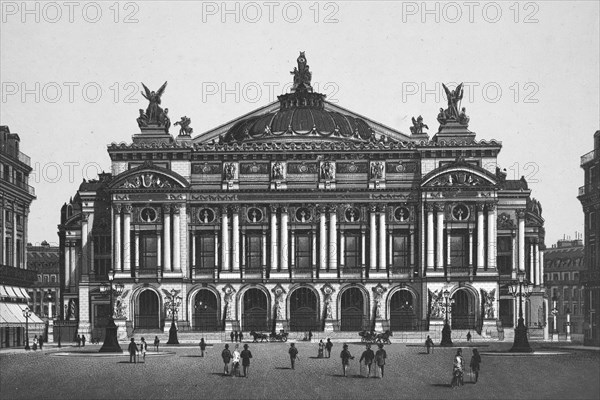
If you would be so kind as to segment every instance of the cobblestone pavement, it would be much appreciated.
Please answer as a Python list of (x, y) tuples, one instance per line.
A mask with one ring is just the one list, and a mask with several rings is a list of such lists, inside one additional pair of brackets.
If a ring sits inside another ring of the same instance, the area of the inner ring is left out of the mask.
[[(571, 351), (560, 349), (563, 355), (526, 356), (507, 357), (483, 354), (482, 369), (478, 384), (468, 383), (469, 375), (465, 374), (465, 385), (454, 390), (449, 387), (453, 358), (456, 348), (436, 348), (433, 354), (425, 355), (422, 347), (394, 344), (386, 347), (388, 357), (383, 380), (360, 378), (359, 358), (365, 347), (357, 343), (351, 344), (349, 349), (356, 359), (351, 362), (348, 379), (343, 377), (339, 356), (341, 344), (335, 343), (331, 359), (317, 359), (317, 343), (297, 343), (299, 355), (295, 370), (291, 370), (287, 351), (289, 344), (277, 343), (249, 344), (253, 355), (249, 378), (222, 377), (223, 366), (220, 356), (222, 343), (209, 347), (205, 358), (200, 358), (198, 346), (162, 347), (160, 356), (150, 352), (145, 363), (128, 364), (129, 355), (95, 356), (98, 346), (51, 348), (42, 352), (0, 352), (0, 399), (58, 398), (65, 399), (105, 398), (115, 399), (128, 398), (274, 398), (281, 399), (294, 398), (361, 399), (384, 398), (487, 398), (491, 399), (524, 398), (535, 399), (600, 398), (600, 354), (596, 351)], [(493, 343), (479, 348), (481, 352), (490, 353), (509, 350), (510, 344)], [(83, 354), (58, 356), (57, 352), (90, 352), (87, 356)], [(471, 355), (471, 349), (465, 347), (463, 353), (467, 364)], [(535, 350), (553, 352), (545, 344)]]

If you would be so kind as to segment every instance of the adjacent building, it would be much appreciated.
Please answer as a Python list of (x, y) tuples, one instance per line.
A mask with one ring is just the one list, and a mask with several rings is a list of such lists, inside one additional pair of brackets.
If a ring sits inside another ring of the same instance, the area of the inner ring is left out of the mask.
[(580, 281), (581, 275), (586, 269), (583, 243), (581, 239), (572, 240), (563, 238), (550, 248), (546, 249), (544, 253), (544, 266), (545, 284), (551, 307), (558, 311), (556, 324), (558, 332), (566, 335), (567, 329), (567, 315), (569, 315), (572, 334), (576, 337), (583, 337), (585, 308), (584, 307), (584, 291)]
[[(510, 180), (496, 163), (502, 144), (494, 139), (479, 139), (469, 128), (469, 118), (460, 106), (462, 86), (448, 92), (448, 105), (438, 115), (439, 129), (431, 137), (421, 117), (414, 119), (409, 135), (327, 101), (324, 95), (313, 91), (305, 56), (301, 54), (294, 72), (294, 88), (274, 102), (202, 134), (194, 135), (188, 118), (182, 117), (178, 134), (170, 134), (171, 121), (160, 106), (166, 83), (156, 92), (147, 91), (148, 108), (140, 112), (132, 142), (108, 145), (113, 170), (92, 181), (83, 181), (74, 197), (62, 207), (59, 227), (62, 317), (77, 319), (79, 332), (86, 334), (102, 326), (112, 311), (122, 332), (168, 329), (173, 301), (181, 299), (176, 318), (179, 330), (228, 330), (355, 331), (374, 328), (396, 331), (439, 330), (447, 316), (453, 328), (493, 336), (501, 326), (515, 327), (518, 305), (506, 287), (522, 270), (534, 288), (524, 308), (531, 335), (542, 335), (548, 307), (543, 282), (541, 252), (545, 247), (541, 204), (532, 197), (526, 179)], [(110, 273), (125, 288), (110, 311), (109, 297), (101, 289)], [(446, 315), (446, 293), (453, 305)]]
[(600, 230), (600, 131), (596, 131), (594, 135), (594, 150), (581, 157), (581, 166), (584, 171), (584, 186), (580, 187), (578, 198), (582, 204), (585, 219), (584, 226), (585, 256), (586, 271), (581, 274), (581, 282), (585, 288), (585, 343), (597, 346), (600, 345)]
[(59, 247), (56, 245), (52, 246), (47, 241), (43, 241), (40, 245), (27, 244), (27, 259), (28, 269), (37, 273), (37, 279), (33, 287), (28, 290), (31, 301), (30, 306), (36, 314), (46, 320), (53, 320), (59, 310), (60, 300), (60, 276)]
[(18, 134), (10, 132), (9, 126), (0, 126), (0, 203), (1, 207), (0, 224), (0, 347), (22, 346), (25, 342), (25, 333), (28, 322), (30, 328), (39, 330), (43, 329), (43, 322), (33, 313), (27, 320), (23, 313), (29, 302), (28, 290), (33, 286), (37, 276), (35, 272), (27, 269), (27, 255), (26, 250), (28, 217), (30, 205), (35, 198), (35, 191), (28, 183), (28, 178), (31, 171), (30, 158), (20, 151), (20, 138)]

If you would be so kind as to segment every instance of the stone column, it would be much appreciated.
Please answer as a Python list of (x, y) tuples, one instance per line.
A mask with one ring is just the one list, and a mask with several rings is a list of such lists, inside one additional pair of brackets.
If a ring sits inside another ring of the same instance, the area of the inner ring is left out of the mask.
[(192, 268), (195, 269), (196, 267), (197, 262), (196, 249), (196, 231), (192, 231), (191, 234), (191, 248), (192, 264)]
[(370, 212), (369, 216), (370, 226), (369, 230), (370, 238), (370, 247), (369, 245), (370, 257), (369, 266), (371, 271), (377, 271), (377, 241), (376, 218), (376, 205), (371, 204), (370, 207)]
[(113, 232), (114, 236), (113, 250), (114, 258), (113, 271), (121, 271), (121, 234), (121, 205), (118, 204), (113, 206), (114, 219), (113, 226)]
[(488, 225), (488, 241), (487, 264), (487, 269), (496, 269), (496, 259), (497, 255), (496, 250), (496, 230), (495, 226), (496, 222), (496, 205), (492, 203), (487, 205)]
[(530, 283), (535, 284), (535, 268), (534, 249), (534, 245), (530, 238), (529, 247), (529, 277)]
[(329, 271), (336, 271), (338, 264), (338, 254), (337, 231), (337, 206), (333, 205), (329, 207), (330, 226), (329, 224)]
[(544, 285), (544, 251), (540, 251), (539, 254), (539, 267), (540, 271), (539, 278), (539, 285), (542, 286)]
[(434, 225), (433, 208), (432, 204), (427, 203), (425, 207), (427, 214), (427, 242), (426, 246), (427, 254), (427, 260), (426, 267), (433, 269), (434, 267), (434, 254), (435, 256), (434, 247), (435, 249), (434, 240)]
[[(414, 270), (415, 265), (415, 232), (414, 228), (411, 227), (409, 230), (410, 252), (410, 265)], [(411, 274), (415, 271), (413, 270), (412, 272), (411, 270)], [(411, 279), (412, 277), (414, 275), (411, 275)]]
[(228, 213), (227, 206), (222, 206), (221, 209), (221, 271), (230, 271), (229, 252), (229, 232)]
[(288, 226), (288, 206), (281, 206), (281, 218), (280, 233), (281, 237), (280, 252), (280, 263), (281, 271), (287, 271), (289, 262), (289, 249)]
[(71, 245), (70, 241), (65, 240), (64, 245), (64, 272), (65, 280), (64, 284), (67, 289), (70, 285), (71, 278), (70, 273), (70, 245)]
[(240, 246), (240, 237), (239, 218), (240, 206), (235, 204), (232, 208), (232, 263), (232, 270), (235, 272), (239, 271), (240, 267), (240, 252), (239, 254)]
[(135, 262), (134, 267), (135, 271), (139, 271), (140, 265), (140, 235), (139, 231), (135, 231)]
[(484, 269), (484, 214), (483, 216), (484, 204), (476, 204), (477, 212), (477, 269)]
[(366, 267), (366, 233), (365, 228), (361, 229), (361, 268), (364, 270)]
[(378, 268), (380, 272), (387, 271), (387, 259), (386, 246), (387, 243), (386, 238), (386, 205), (381, 205), (378, 207), (379, 215), (379, 261)]
[(181, 237), (180, 216), (180, 212), (181, 210), (179, 205), (176, 203), (173, 207), (173, 271), (177, 272), (181, 272), (181, 250), (180, 241)]
[(437, 247), (436, 268), (444, 268), (444, 245), (443, 241), (444, 233), (444, 208), (443, 204), (436, 204), (437, 224)]
[(291, 269), (293, 269), (295, 264), (295, 256), (296, 252), (295, 245), (295, 235), (294, 230), (290, 230), (289, 242), (290, 252), (289, 262)]
[(312, 252), (311, 257), (311, 264), (312, 266), (311, 271), (313, 276), (316, 276), (315, 271), (317, 267), (317, 240), (316, 229), (312, 228), (314, 229), (311, 229)]
[(327, 239), (326, 216), (326, 210), (325, 206), (318, 206), (319, 220), (319, 248), (320, 254), (319, 267), (322, 271), (326, 270), (327, 266)]
[(172, 267), (171, 262), (171, 205), (163, 205), (163, 211), (164, 215), (163, 220), (163, 238), (164, 242), (163, 253), (163, 272), (170, 272)]
[(241, 239), (240, 240), (241, 247), (240, 256), (240, 269), (245, 270), (246, 268), (247, 262), (247, 258), (246, 253), (247, 255), (246, 245), (247, 247), (246, 231), (244, 230), (240, 230)]
[(470, 227), (468, 231), (469, 235), (469, 262), (470, 274), (472, 274), (473, 260), (474, 241), (473, 234), (473, 229), (471, 228)]
[(340, 227), (338, 234), (339, 238), (338, 238), (339, 266), (342, 270), (345, 264), (345, 258), (344, 260), (345, 254), (345, 238), (343, 230)]
[(218, 275), (220, 262), (219, 245), (219, 230), (215, 229), (214, 232), (214, 239), (215, 259), (214, 273), (215, 279)]
[(88, 241), (89, 237), (88, 224), (89, 213), (82, 213), (82, 223), (81, 240), (82, 262), (82, 272), (86, 275), (90, 273), (88, 258)]
[(163, 262), (162, 253), (162, 236), (159, 231), (159, 233), (157, 233), (157, 272), (162, 271)]
[(131, 270), (131, 236), (130, 232), (131, 226), (131, 216), (132, 208), (131, 204), (124, 205), (123, 232), (123, 269), (126, 273)]
[(263, 276), (262, 274), (263, 279), (266, 279), (266, 275), (267, 257), (267, 234), (266, 230), (262, 230), (262, 238), (261, 242), (262, 246), (262, 261), (261, 259), (262, 266), (262, 270)]
[(70, 252), (70, 264), (71, 286), (77, 286), (78, 281), (77, 278), (77, 268), (76, 270), (77, 262), (77, 242), (74, 240), (72, 243), (71, 247), (69, 248)]
[(539, 243), (535, 243), (534, 245), (534, 249), (535, 265), (536, 266), (535, 273), (535, 285), (540, 285), (541, 277), (541, 269), (540, 260)]
[(517, 210), (518, 226), (518, 248), (519, 260), (518, 264), (519, 268), (519, 271), (525, 271), (525, 210)]
[(277, 211), (278, 207), (271, 205), (270, 208), (271, 217), (270, 222), (271, 251), (271, 271), (277, 272), (278, 267), (278, 242), (277, 219)]
[(451, 228), (447, 227), (446, 230), (447, 235), (446, 236), (446, 250), (447, 248), (446, 255), (446, 265), (451, 268), (451, 250), (450, 252), (451, 246)]

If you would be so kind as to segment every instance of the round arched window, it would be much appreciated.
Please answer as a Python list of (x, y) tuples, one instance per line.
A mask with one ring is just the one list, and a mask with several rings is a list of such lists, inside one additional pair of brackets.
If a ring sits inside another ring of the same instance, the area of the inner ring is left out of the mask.
[(346, 221), (351, 222), (355, 222), (360, 220), (360, 211), (358, 208), (354, 207), (350, 207), (345, 210), (345, 215)]

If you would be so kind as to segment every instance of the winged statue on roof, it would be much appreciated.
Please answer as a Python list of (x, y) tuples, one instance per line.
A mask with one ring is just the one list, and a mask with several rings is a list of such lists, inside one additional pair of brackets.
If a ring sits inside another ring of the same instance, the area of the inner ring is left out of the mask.
[(448, 108), (446, 111), (447, 116), (456, 120), (458, 120), (459, 116), (459, 103), (463, 97), (463, 83), (458, 85), (455, 90), (450, 90), (446, 85), (442, 83), (442, 85), (445, 91), (448, 103)]
[(161, 96), (163, 95), (167, 85), (167, 81), (156, 91), (150, 91), (147, 86), (142, 83), (145, 93), (141, 92), (142, 96), (148, 100), (149, 104), (146, 111), (146, 118), (149, 124), (156, 124), (160, 125), (161, 123), (160, 119), (164, 112), (160, 106), (161, 102)]

